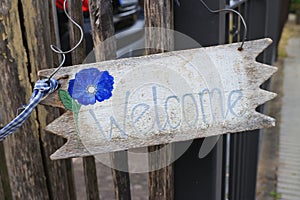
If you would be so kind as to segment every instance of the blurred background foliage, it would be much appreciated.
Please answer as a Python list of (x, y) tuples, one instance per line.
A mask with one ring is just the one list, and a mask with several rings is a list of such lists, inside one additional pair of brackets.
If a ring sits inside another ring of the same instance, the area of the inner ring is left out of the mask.
[(300, 0), (291, 0), (290, 12), (295, 13), (300, 12)]

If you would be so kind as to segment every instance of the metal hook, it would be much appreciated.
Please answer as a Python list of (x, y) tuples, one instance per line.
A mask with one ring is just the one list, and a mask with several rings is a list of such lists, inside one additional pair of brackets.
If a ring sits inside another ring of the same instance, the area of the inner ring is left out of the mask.
[(52, 72), (52, 74), (48, 77), (48, 81), (60, 70), (63, 65), (65, 61), (66, 56), (65, 55), (59, 48), (53, 45), (51, 45), (51, 47), (52, 51), (55, 47), (57, 51), (59, 51), (62, 56), (62, 60), (58, 67), (56, 68), (54, 72)]
[(67, 51), (63, 51), (58, 47), (54, 45), (50, 45), (51, 50), (56, 53), (62, 55), (62, 60), (60, 64), (52, 74), (48, 77), (48, 81), (60, 70), (63, 65), (65, 61), (65, 54), (69, 53), (73, 51), (79, 46), (83, 39), (84, 34), (83, 31), (83, 30), (80, 25), (73, 20), (67, 12), (66, 5), (67, 0), (64, 0), (63, 9), (64, 7), (64, 12), (67, 17), (80, 31), (80, 38), (78, 42), (74, 47)]
[(232, 12), (238, 15), (240, 18), (243, 24), (244, 28), (244, 33), (242, 43), (240, 47), (239, 46), (238, 50), (241, 51), (243, 50), (243, 46), (247, 36), (247, 25), (242, 15), (237, 11), (233, 9), (226, 8), (217, 10), (213, 10), (208, 7), (206, 3), (202, 0), (199, 1), (206, 7), (208, 11), (212, 13), (227, 12)]

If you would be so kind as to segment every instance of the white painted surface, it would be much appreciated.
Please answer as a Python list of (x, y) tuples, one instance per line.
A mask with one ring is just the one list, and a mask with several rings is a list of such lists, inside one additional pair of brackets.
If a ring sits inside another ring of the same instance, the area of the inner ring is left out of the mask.
[[(108, 100), (88, 106), (82, 106), (79, 113), (78, 124), (81, 146), (79, 143), (74, 129), (64, 130), (68, 127), (75, 126), (71, 114), (63, 116), (48, 126), (49, 131), (63, 136), (69, 139), (67, 144), (55, 153), (52, 158), (56, 159), (74, 156), (83, 156), (91, 154), (102, 153), (177, 141), (181, 141), (233, 132), (237, 132), (267, 127), (275, 125), (275, 120), (269, 117), (256, 112), (255, 107), (273, 98), (275, 94), (260, 89), (259, 86), (276, 71), (275, 67), (264, 65), (255, 61), (256, 56), (271, 43), (270, 38), (245, 43), (244, 51), (238, 51), (239, 44), (224, 45), (213, 47), (171, 52), (162, 54), (82, 65), (65, 68), (58, 73), (57, 78), (67, 75), (69, 79), (63, 83), (62, 88), (66, 90), (68, 86), (68, 80), (72, 79), (81, 69), (90, 68), (97, 68), (102, 71), (107, 70), (115, 79), (115, 83), (112, 97)], [(45, 104), (60, 106), (53, 96)], [(39, 73), (43, 75), (49, 74), (53, 70), (46, 70)]]

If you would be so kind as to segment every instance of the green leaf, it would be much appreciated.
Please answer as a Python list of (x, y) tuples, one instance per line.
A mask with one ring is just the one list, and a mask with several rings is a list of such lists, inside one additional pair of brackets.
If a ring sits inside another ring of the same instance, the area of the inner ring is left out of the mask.
[(274, 191), (272, 191), (271, 190), (270, 195), (276, 199), (281, 199), (281, 193), (278, 193)]
[(81, 107), (81, 104), (77, 103), (69, 94), (67, 91), (63, 90), (60, 90), (58, 91), (60, 99), (66, 109), (71, 111), (75, 113), (78, 113)]
[(59, 90), (58, 92), (60, 99), (64, 106), (67, 110), (73, 111), (73, 103), (74, 101), (67, 91), (63, 90)]

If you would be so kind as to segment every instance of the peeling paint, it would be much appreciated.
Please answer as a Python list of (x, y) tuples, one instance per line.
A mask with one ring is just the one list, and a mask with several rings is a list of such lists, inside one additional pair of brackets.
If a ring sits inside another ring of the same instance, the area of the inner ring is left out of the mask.
[[(238, 51), (239, 43), (202, 48), (185, 50), (127, 59), (114, 60), (97, 63), (67, 67), (59, 71), (56, 76), (60, 77), (68, 75), (71, 80), (78, 71), (92, 67), (101, 70), (107, 69), (114, 78), (116, 84), (113, 91), (113, 95), (110, 100), (95, 104), (91, 107), (87, 106), (82, 106), (78, 115), (78, 122), (66, 114), (47, 126), (47, 131), (69, 138), (68, 143), (50, 157), (56, 159), (110, 152), (133, 148), (167, 143), (223, 134), (230, 132), (238, 132), (273, 126), (276, 120), (255, 111), (257, 106), (275, 97), (274, 93), (262, 90), (258, 87), (271, 76), (278, 69), (255, 61), (256, 56), (272, 42), (268, 39), (261, 40), (249, 41), (245, 43), (243, 51)], [(45, 104), (60, 107), (56, 98), (52, 96)], [(80, 135), (80, 140), (89, 151), (88, 153), (83, 149), (79, 149), (76, 135)], [(43, 76), (49, 75), (54, 69), (38, 72)], [(81, 134), (77, 134), (73, 123), (77, 123), (77, 129)], [(68, 80), (60, 88), (67, 88)], [(119, 139), (122, 132), (126, 137)]]

